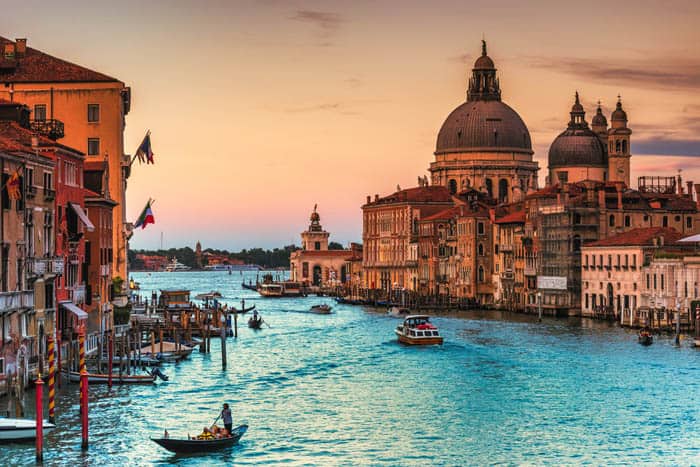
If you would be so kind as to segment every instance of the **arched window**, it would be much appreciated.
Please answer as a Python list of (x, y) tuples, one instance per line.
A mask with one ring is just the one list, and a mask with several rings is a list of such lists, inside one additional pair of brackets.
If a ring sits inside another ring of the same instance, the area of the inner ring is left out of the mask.
[(451, 194), (456, 194), (457, 192), (458, 185), (455, 179), (450, 179), (448, 183), (449, 186), (448, 187)]
[(621, 149), (621, 142), (618, 140), (616, 140), (615, 143), (615, 151), (619, 153)]
[(479, 243), (478, 246), (478, 254), (479, 256), (483, 256), (484, 254), (484, 249), (483, 244)]
[(488, 193), (489, 197), (493, 198), (493, 184), (491, 179), (486, 179), (485, 182), (486, 189)]
[(503, 203), (508, 201), (508, 182), (507, 180), (503, 178), (499, 180), (498, 197), (499, 202)]
[(479, 266), (478, 273), (478, 281), (480, 282), (484, 282), (484, 270), (483, 266)]
[(625, 154), (626, 154), (627, 150), (627, 142), (628, 141), (624, 140), (622, 142), (622, 153)]

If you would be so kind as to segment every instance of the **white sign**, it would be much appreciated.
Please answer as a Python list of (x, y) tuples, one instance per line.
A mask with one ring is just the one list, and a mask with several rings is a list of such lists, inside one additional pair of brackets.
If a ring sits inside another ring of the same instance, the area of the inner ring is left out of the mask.
[(551, 276), (537, 276), (537, 288), (540, 289), (567, 290), (567, 277)]

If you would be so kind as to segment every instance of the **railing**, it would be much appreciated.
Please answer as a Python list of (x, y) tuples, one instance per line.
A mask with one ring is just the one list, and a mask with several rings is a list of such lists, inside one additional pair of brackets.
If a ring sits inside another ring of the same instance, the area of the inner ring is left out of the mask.
[(105, 277), (109, 276), (110, 270), (110, 266), (108, 265), (100, 265), (100, 276)]
[(33, 257), (26, 260), (27, 274), (31, 276), (38, 276), (49, 273), (63, 274), (62, 258), (58, 257), (48, 258), (39, 258)]
[(130, 328), (130, 324), (123, 324), (121, 325), (114, 325), (113, 331), (115, 336), (120, 336), (124, 335), (128, 332)]
[(513, 250), (513, 245), (511, 244), (501, 244), (499, 247), (501, 252), (512, 252)]
[(35, 186), (31, 185), (26, 187), (26, 194), (27, 198), (34, 198), (37, 192), (37, 188)]
[(62, 257), (57, 257), (52, 258), (51, 271), (57, 274), (63, 274), (64, 270), (64, 258)]
[(56, 191), (53, 189), (49, 189), (51, 188), (44, 187), (43, 190), (44, 198), (49, 201), (54, 200), (56, 195)]
[(524, 275), (529, 276), (535, 276), (536, 274), (536, 268), (534, 267), (525, 267), (524, 270)]
[(0, 311), (8, 311), (23, 308), (30, 308), (34, 306), (34, 295), (33, 291), (29, 290), (26, 291), (0, 292)]
[(54, 119), (48, 119), (44, 120), (35, 120), (31, 122), (31, 129), (51, 139), (56, 140), (64, 137), (64, 125), (62, 121)]
[(75, 286), (71, 291), (71, 301), (76, 304), (84, 303), (85, 301), (85, 288), (84, 284), (79, 286)]

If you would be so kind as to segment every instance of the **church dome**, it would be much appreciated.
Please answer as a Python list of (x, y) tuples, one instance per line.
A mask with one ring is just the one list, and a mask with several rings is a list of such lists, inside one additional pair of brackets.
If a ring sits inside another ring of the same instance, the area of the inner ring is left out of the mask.
[(524, 152), (532, 155), (532, 149), (530, 135), (526, 125), (519, 115), (510, 107), (499, 100), (476, 100), (463, 103), (450, 113), (438, 133), (436, 149), (436, 153), (491, 151), (510, 152)]
[(616, 109), (612, 112), (611, 119), (611, 121), (622, 121), (626, 122), (627, 120), (627, 114), (622, 108), (621, 100), (618, 97), (618, 101), (616, 105)]
[(588, 126), (585, 120), (585, 112), (579, 101), (579, 96), (576, 92), (575, 101), (570, 113), (571, 119), (566, 130), (556, 137), (549, 148), (548, 163), (550, 169), (556, 168), (580, 166), (589, 167), (607, 167), (607, 149), (600, 139)]
[(595, 116), (592, 119), (592, 126), (596, 126), (607, 127), (607, 120), (603, 113), (602, 114), (602, 109), (600, 103), (599, 101)]
[(501, 101), (501, 90), (494, 63), (487, 54), (486, 42), (482, 40), (482, 54), (475, 62), (469, 82), (466, 102), (460, 105), (449, 114), (438, 134), (435, 154), (466, 152), (516, 152), (533, 154), (529, 131), (520, 116), (510, 107)]

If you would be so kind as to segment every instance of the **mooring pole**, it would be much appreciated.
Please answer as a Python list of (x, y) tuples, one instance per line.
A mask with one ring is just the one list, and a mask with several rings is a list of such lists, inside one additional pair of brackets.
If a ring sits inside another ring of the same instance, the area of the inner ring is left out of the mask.
[(225, 325), (221, 327), (220, 332), (221, 342), (222, 364), (222, 369), (226, 371), (227, 365), (227, 359), (226, 336), (226, 329)]
[(234, 311), (234, 337), (237, 338), (238, 332), (237, 320), (237, 316), (238, 312), (235, 310)]
[(59, 389), (61, 386), (61, 379), (60, 375), (61, 369), (61, 344), (62, 346), (61, 337), (61, 331), (57, 329), (56, 334), (56, 352), (57, 366), (59, 374), (58, 380), (57, 381)]
[(113, 339), (112, 330), (110, 330), (108, 336), (108, 388), (111, 389), (113, 381), (113, 354), (114, 350), (113, 345), (114, 344)]
[(39, 374), (36, 383), (36, 396), (35, 400), (36, 406), (35, 410), (36, 412), (36, 461), (40, 464), (43, 460), (43, 384), (44, 384), (41, 378), (41, 374)]
[(55, 372), (55, 359), (54, 342), (53, 338), (49, 334), (48, 339), (48, 351), (49, 373), (49, 379), (48, 383), (49, 397), (48, 407), (49, 413), (49, 420), (51, 423), (55, 423)]
[[(80, 326), (79, 333), (79, 371), (82, 375), (83, 372), (87, 373), (85, 362), (85, 334), (86, 332), (84, 324)], [(81, 394), (83, 387), (83, 380), (81, 376), (80, 381), (80, 388)]]
[(83, 370), (81, 373), (81, 393), (82, 435), (82, 439), (81, 448), (86, 451), (88, 447), (88, 376), (87, 371)]

